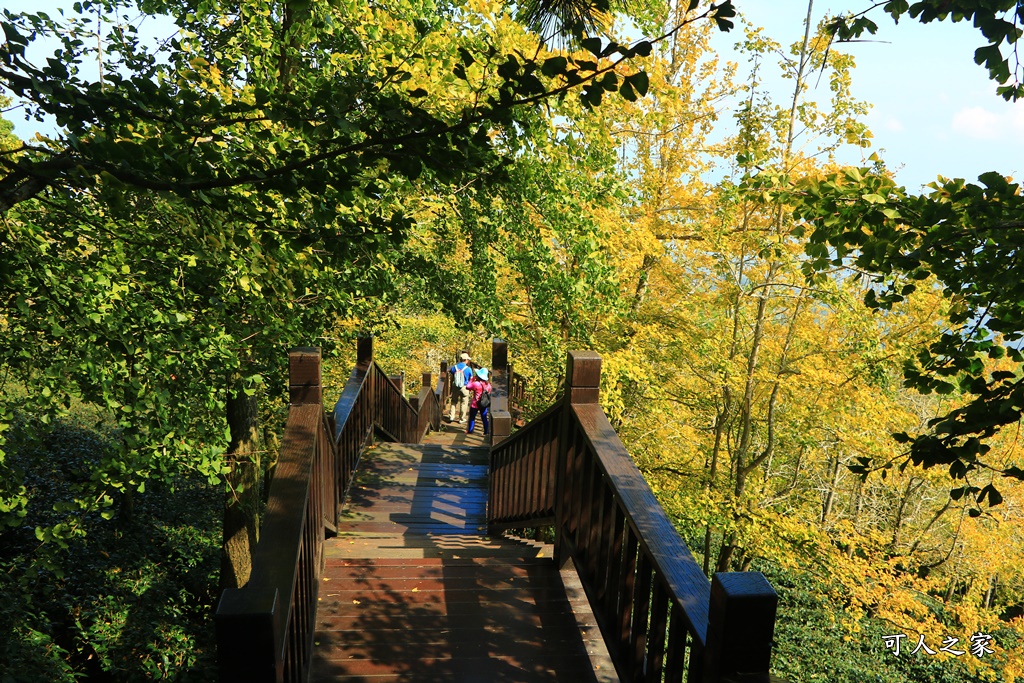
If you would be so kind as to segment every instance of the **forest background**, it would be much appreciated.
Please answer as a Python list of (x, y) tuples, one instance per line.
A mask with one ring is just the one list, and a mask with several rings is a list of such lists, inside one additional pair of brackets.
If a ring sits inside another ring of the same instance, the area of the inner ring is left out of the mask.
[[(0, 179), (0, 317), (0, 448), (3, 593), (12, 597), (0, 610), (3, 680), (207, 680), (213, 676), (209, 612), (219, 587), (243, 584), (281, 424), (285, 351), (316, 344), (333, 357), (335, 389), (347, 373), (358, 332), (377, 334), (384, 368), (417, 377), (468, 344), (484, 361), (490, 334), (507, 339), (538, 410), (555, 398), (567, 349), (594, 348), (604, 359), (602, 405), (705, 571), (749, 568), (764, 571), (781, 596), (774, 668), (791, 681), (1011, 681), (1022, 675), (1024, 588), (1020, 469), (1020, 284), (1012, 281), (1022, 226), (1018, 186), (992, 173), (973, 184), (940, 179), (920, 197), (895, 185), (883, 159), (865, 152), (866, 168), (840, 168), (838, 150), (870, 147), (866, 104), (853, 97), (854, 63), (840, 40), (866, 37), (888, 16), (951, 19), (932, 3), (891, 3), (873, 13), (807, 22), (803, 40), (783, 46), (754, 28), (743, 35), (744, 65), (725, 64), (709, 45), (714, 32), (733, 27), (733, 6), (644, 4), (608, 13), (559, 15), (478, 0), (462, 3), (172, 2), (83, 2), (58, 15), (5, 13), (0, 83), (32, 113), (56, 121), (57, 134), (21, 142), (3, 127)], [(969, 2), (956, 7), (980, 28), (978, 57), (1008, 99), (1019, 95), (1018, 10), (1012, 1), (983, 15)], [(170, 15), (178, 30), (155, 50), (138, 37), (141, 20)], [(28, 57), (28, 47), (44, 37), (56, 41), (53, 57)], [(783, 97), (764, 86), (768, 74), (781, 74), (791, 88)], [(738, 135), (723, 137), (715, 125), (734, 118)]]

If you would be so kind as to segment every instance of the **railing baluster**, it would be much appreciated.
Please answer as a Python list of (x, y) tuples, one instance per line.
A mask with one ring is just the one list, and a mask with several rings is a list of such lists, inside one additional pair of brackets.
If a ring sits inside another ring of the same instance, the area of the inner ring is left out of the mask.
[(608, 572), (605, 582), (604, 613), (607, 623), (613, 623), (618, 612), (620, 597), (622, 593), (619, 583), (623, 568), (623, 554), (628, 527), (624, 513), (619, 506), (615, 505), (613, 511), (613, 515), (611, 531), (612, 537), (607, 558)]
[(589, 582), (595, 592), (595, 598), (600, 585), (601, 559), (602, 546), (600, 545), (601, 533), (603, 528), (604, 494), (606, 484), (595, 457), (591, 467), (591, 481), (590, 485), (588, 525), (589, 538), (587, 542), (588, 550), (587, 562), (588, 566)]
[(686, 664), (686, 650), (688, 635), (681, 608), (677, 602), (672, 601), (669, 619), (668, 639), (665, 668), (665, 683), (682, 683)]
[[(494, 529), (539, 526), (554, 518), (556, 556), (561, 567), (571, 559), (598, 619), (620, 676), (628, 680), (682, 683), (715, 683), (738, 672), (735, 662), (740, 661), (747, 672), (767, 675), (770, 652), (774, 608), (746, 606), (745, 599), (731, 593), (712, 616), (712, 588), (629, 456), (599, 406), (600, 358), (591, 352), (571, 352), (567, 358), (565, 391), (561, 401), (517, 432), (508, 443), (492, 446), (492, 504), (489, 508), (489, 523)], [(757, 612), (760, 626), (752, 631), (735, 628), (735, 613)], [(770, 602), (762, 576), (749, 572), (746, 586), (760, 585), (756, 601)], [(514, 377), (509, 371), (508, 397), (518, 396)], [(757, 655), (741, 659), (735, 652), (749, 646)], [(727, 589), (733, 579), (723, 579)]]
[(647, 648), (648, 624), (650, 609), (652, 570), (649, 558), (646, 553), (641, 552), (638, 557), (637, 568), (634, 585), (633, 616), (630, 637), (630, 658), (632, 666), (632, 677), (634, 681), (644, 681), (644, 656)]
[(626, 549), (623, 559), (623, 569), (620, 575), (620, 599), (618, 607), (617, 620), (618, 628), (617, 639), (618, 661), (628, 662), (629, 648), (631, 637), (631, 629), (635, 595), (634, 590), (636, 572), (637, 568), (638, 542), (632, 531), (628, 530), (626, 540)]
[(687, 683), (704, 683), (704, 676), (705, 663), (704, 650), (691, 635), (689, 638), (689, 644), (687, 664)]
[(600, 503), (601, 507), (600, 517), (595, 544), (595, 556), (597, 560), (596, 572), (594, 578), (595, 593), (594, 599), (599, 605), (603, 604), (608, 592), (607, 578), (612, 567), (608, 560), (610, 550), (614, 543), (614, 527), (616, 512), (615, 497), (611, 486), (606, 480), (602, 479)]
[(664, 588), (660, 576), (656, 576), (654, 582), (651, 601), (651, 613), (644, 676), (645, 680), (660, 681), (662, 677), (665, 654), (665, 646), (668, 624), (668, 614), (669, 600), (667, 592)]

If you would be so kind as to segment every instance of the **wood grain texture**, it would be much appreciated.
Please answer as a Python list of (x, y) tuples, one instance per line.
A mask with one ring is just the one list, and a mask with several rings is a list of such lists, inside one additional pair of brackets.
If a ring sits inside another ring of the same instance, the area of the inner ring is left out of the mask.
[(638, 540), (644, 555), (649, 558), (656, 573), (662, 577), (669, 592), (678, 599), (690, 633), (698, 647), (703, 648), (706, 642), (710, 593), (709, 581), (667, 516), (616, 434), (600, 406), (595, 404), (572, 405), (573, 411), (591, 452), (598, 458), (602, 474), (608, 478), (609, 484), (615, 491), (627, 516), (627, 522)]
[(617, 683), (618, 679), (573, 568), (558, 571), (549, 544), (486, 534), (488, 450), (479, 438), (449, 427), (431, 435), (426, 445), (387, 444), (367, 449), (354, 478), (349, 497), (339, 516), (338, 536), (327, 541), (317, 614), (311, 681), (373, 682), (452, 681), (471, 683), (548, 681)]

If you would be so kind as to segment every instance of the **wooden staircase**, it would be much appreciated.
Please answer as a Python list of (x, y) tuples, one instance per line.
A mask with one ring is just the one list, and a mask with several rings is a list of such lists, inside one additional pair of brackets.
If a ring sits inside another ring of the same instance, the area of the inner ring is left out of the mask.
[[(248, 585), (223, 591), (215, 616), (220, 683), (306, 683), (316, 681), (616, 682), (617, 677), (637, 683), (768, 683), (778, 595), (758, 572), (719, 572), (708, 580), (629, 455), (600, 404), (601, 358), (591, 350), (568, 352), (562, 396), (513, 433), (515, 418), (507, 345), (495, 339), (491, 355), (493, 445), (441, 420), (449, 397), (447, 365), (441, 362), (439, 380), (424, 372), (418, 397), (405, 397), (403, 376), (389, 376), (373, 359), (372, 337), (357, 342), (356, 363), (333, 409), (325, 410), (319, 348), (294, 349), (289, 355), (289, 413)], [(558, 563), (551, 546), (518, 538), (525, 528), (553, 534)]]
[(486, 516), (488, 449), (480, 436), (465, 435), (452, 424), (419, 445), (386, 443), (366, 450), (339, 520), (338, 535), (325, 543), (325, 570), (319, 592), (311, 681), (391, 681), (458, 681), (467, 683), (557, 681), (619, 681), (578, 580), (572, 568), (560, 571), (553, 562), (551, 545), (487, 534)]

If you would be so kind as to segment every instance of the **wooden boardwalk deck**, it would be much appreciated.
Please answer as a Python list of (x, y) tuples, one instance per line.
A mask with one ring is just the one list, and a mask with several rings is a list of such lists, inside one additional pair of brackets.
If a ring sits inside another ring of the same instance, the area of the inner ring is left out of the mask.
[(550, 545), (486, 535), (487, 449), (480, 436), (467, 436), (452, 425), (420, 445), (383, 444), (366, 452), (340, 520), (339, 535), (327, 542), (325, 575), (320, 590), (311, 680), (377, 683), (405, 682), (526, 683), (540, 682), (611, 683), (618, 681), (579, 582), (571, 569), (559, 571), (551, 558)]

